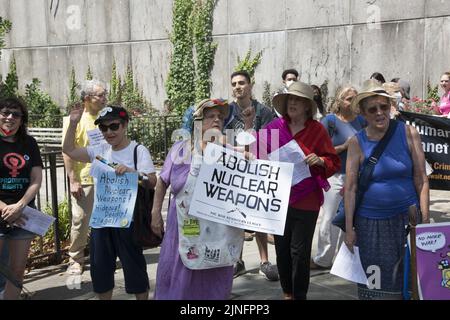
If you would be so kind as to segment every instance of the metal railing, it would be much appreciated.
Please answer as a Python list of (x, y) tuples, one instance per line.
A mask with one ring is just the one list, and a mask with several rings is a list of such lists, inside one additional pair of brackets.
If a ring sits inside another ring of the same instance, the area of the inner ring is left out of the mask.
[[(182, 117), (178, 116), (139, 116), (131, 117), (131, 120), (129, 124), (128, 133), (130, 138), (144, 145), (148, 148), (155, 163), (161, 164), (164, 160), (172, 143), (171, 138), (172, 132), (180, 127), (182, 122)], [(51, 118), (48, 117), (46, 124), (53, 128), (62, 127), (62, 116), (55, 116)], [(41, 127), (42, 121), (40, 123), (38, 115), (30, 115), (29, 127)]]
[(45, 152), (41, 153), (43, 164), (43, 179), (41, 187), (36, 197), (36, 205), (39, 211), (48, 211), (47, 208), (50, 208), (52, 215), (55, 219), (53, 226), (53, 249), (49, 252), (44, 252), (43, 236), (36, 239), (36, 244), (42, 254), (34, 255), (29, 256), (29, 262), (46, 258), (55, 263), (60, 263), (62, 260), (61, 240), (59, 232), (60, 228), (59, 213), (58, 207), (60, 202), (64, 200), (68, 195), (69, 190), (66, 178), (66, 172), (65, 170), (61, 152), (55, 151), (53, 152)]

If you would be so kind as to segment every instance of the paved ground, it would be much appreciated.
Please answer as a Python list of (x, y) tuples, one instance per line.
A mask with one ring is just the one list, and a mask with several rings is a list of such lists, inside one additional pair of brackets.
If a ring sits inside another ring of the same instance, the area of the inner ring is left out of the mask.
[[(89, 272), (84, 272), (81, 279), (82, 283), (78, 283), (80, 279), (68, 278), (64, 272), (66, 265), (61, 265), (35, 270), (26, 275), (25, 287), (34, 294), (32, 300), (64, 300), (68, 299), (81, 300), (95, 299), (92, 288)], [(259, 259), (255, 240), (248, 242), (244, 242), (244, 248), (243, 255), (247, 270), (247, 273), (235, 279), (233, 284), (232, 295), (232, 300), (282, 300), (282, 293), (278, 282), (269, 282), (258, 274)], [(354, 284), (332, 275), (327, 271), (312, 271), (311, 276), (311, 283), (308, 298), (312, 300), (350, 300), (357, 299), (356, 288)], [(431, 191), (431, 215), (435, 222), (450, 222), (450, 191)], [(159, 253), (159, 248), (144, 251), (148, 265), (147, 269), (150, 277), (151, 297), (155, 286), (156, 269)], [(116, 286), (113, 297), (114, 299), (129, 300), (135, 297), (126, 294), (124, 288), (123, 271), (119, 268), (116, 273)], [(271, 261), (275, 263), (275, 253), (274, 246), (269, 245), (269, 256)], [(316, 249), (316, 238), (313, 247), (313, 254)]]

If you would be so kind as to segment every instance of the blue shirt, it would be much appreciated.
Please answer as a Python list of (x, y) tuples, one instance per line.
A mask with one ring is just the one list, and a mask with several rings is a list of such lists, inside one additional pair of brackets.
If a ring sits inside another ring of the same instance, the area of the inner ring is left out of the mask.
[[(338, 146), (344, 144), (347, 140), (349, 138), (353, 136), (364, 127), (367, 125), (363, 117), (359, 115), (351, 122), (345, 122), (341, 120), (334, 114), (329, 114), (321, 120), (322, 125), (326, 128), (329, 134), (332, 139), (333, 146)], [(341, 164), (340, 173), (345, 173), (347, 154), (347, 150), (345, 150), (338, 154), (341, 160)], [(334, 122), (334, 128), (332, 127)]]
[[(364, 194), (360, 206), (357, 210), (357, 214), (366, 218), (377, 219), (386, 219), (402, 213), (407, 214), (409, 206), (414, 204), (418, 206), (418, 199), (413, 180), (413, 164), (406, 136), (406, 128), (404, 123), (398, 122), (397, 128), (375, 166), (368, 188)], [(368, 140), (365, 130), (362, 130), (356, 134), (360, 147), (364, 154), (365, 158), (369, 158), (378, 141)]]

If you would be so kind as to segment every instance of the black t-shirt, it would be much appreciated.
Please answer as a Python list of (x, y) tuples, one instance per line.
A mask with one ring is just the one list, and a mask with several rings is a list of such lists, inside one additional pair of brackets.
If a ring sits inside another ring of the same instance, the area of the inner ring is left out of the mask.
[(43, 167), (42, 161), (39, 149), (35, 139), (28, 135), (25, 143), (20, 143), (16, 142), (12, 143), (0, 139), (0, 199), (7, 204), (12, 204), (17, 202), (22, 198), (29, 186), (31, 180), (30, 177), (32, 168), (38, 166)]

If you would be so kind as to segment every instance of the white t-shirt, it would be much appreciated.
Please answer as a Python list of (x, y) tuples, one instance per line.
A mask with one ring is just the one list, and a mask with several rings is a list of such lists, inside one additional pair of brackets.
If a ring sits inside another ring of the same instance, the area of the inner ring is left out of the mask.
[[(106, 159), (110, 163), (115, 163), (124, 165), (130, 168), (134, 169), (134, 149), (137, 144), (135, 141), (131, 141), (131, 143), (125, 148), (121, 150), (117, 151), (113, 151), (111, 145), (107, 144), (103, 144), (98, 146), (88, 146), (87, 151), (92, 163), (94, 161), (96, 156), (98, 155)], [(142, 145), (140, 145), (137, 150), (137, 171), (147, 174), (151, 173), (155, 173), (154, 167), (150, 153), (146, 147)]]

